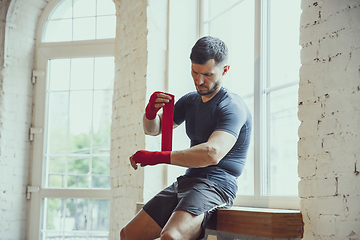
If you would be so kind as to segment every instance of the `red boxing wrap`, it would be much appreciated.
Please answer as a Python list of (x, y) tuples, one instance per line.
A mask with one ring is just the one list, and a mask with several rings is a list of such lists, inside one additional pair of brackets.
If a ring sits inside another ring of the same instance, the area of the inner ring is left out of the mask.
[(169, 94), (172, 98), (170, 102), (166, 104), (163, 108), (162, 125), (162, 141), (161, 150), (164, 151), (171, 151), (172, 149), (172, 144), (173, 124), (174, 106), (174, 102), (175, 96), (167, 93), (168, 96)]
[(156, 116), (158, 111), (161, 109), (155, 107), (155, 102), (158, 97), (157, 98), (157, 94), (162, 93), (158, 91), (157, 91), (153, 93), (150, 98), (145, 110), (145, 115), (147, 119), (151, 120), (155, 119)]
[(143, 166), (150, 165), (162, 164), (161, 163), (167, 164), (171, 164), (170, 158), (171, 154), (171, 151), (160, 151), (162, 152), (157, 151), (153, 151), (139, 150), (141, 151), (137, 151), (133, 156), (133, 160), (137, 163), (139, 163)]

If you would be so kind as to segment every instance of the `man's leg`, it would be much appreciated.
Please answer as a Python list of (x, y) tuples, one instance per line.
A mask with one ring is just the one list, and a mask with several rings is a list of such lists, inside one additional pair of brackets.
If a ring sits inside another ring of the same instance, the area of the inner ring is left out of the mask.
[(195, 239), (200, 235), (202, 230), (201, 225), (204, 218), (204, 213), (197, 216), (188, 212), (179, 210), (173, 212), (170, 218), (164, 227), (161, 233), (161, 240), (191, 240)]
[(154, 221), (142, 208), (137, 215), (121, 230), (120, 235), (120, 239), (123, 240), (152, 240), (158, 238), (160, 235), (161, 229), (155, 221)]

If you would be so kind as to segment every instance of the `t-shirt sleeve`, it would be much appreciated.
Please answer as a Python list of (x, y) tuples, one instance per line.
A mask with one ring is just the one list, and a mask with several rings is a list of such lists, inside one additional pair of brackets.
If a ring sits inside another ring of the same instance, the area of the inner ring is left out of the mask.
[(215, 128), (215, 131), (219, 131), (219, 130), (231, 133), (233, 136), (238, 137), (241, 129), (244, 124), (245, 124), (247, 117), (247, 113), (245, 105), (243, 102), (239, 102), (235, 103), (233, 102), (229, 102), (231, 103), (225, 105), (219, 109), (218, 115), (218, 119), (217, 124)]

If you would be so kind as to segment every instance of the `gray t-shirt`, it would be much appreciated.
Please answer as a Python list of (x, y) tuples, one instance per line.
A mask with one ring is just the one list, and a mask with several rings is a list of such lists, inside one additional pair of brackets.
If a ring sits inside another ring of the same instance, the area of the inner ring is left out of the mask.
[(176, 102), (174, 110), (174, 122), (179, 125), (185, 121), (186, 127), (186, 132), (191, 141), (191, 146), (193, 146), (206, 142), (212, 133), (219, 130), (227, 132), (235, 136), (237, 140), (233, 147), (221, 161), (217, 164), (202, 168), (188, 168), (185, 175), (191, 177), (204, 177), (216, 183), (218, 187), (222, 188), (232, 198), (236, 197), (237, 188), (237, 183), (236, 179), (241, 175), (245, 164), (247, 152), (250, 142), (250, 138), (252, 126), (252, 120), (250, 111), (242, 99), (237, 95), (228, 91), (226, 88), (222, 87), (216, 95), (210, 100), (204, 103), (201, 99), (201, 95), (196, 92), (192, 92), (185, 95)]

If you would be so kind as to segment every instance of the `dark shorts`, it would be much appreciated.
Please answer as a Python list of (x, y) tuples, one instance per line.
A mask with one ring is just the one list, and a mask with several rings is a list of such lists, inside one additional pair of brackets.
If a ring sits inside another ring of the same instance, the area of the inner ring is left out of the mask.
[(163, 228), (173, 212), (179, 210), (185, 211), (195, 215), (199, 215), (204, 213), (204, 219), (202, 223), (202, 232), (198, 238), (201, 239), (204, 237), (206, 225), (212, 214), (219, 208), (228, 208), (232, 206), (232, 199), (221, 189), (217, 187), (215, 183), (205, 178), (193, 178), (184, 176), (180, 176), (173, 184), (163, 190), (146, 203), (143, 207), (143, 210), (162, 228)]

